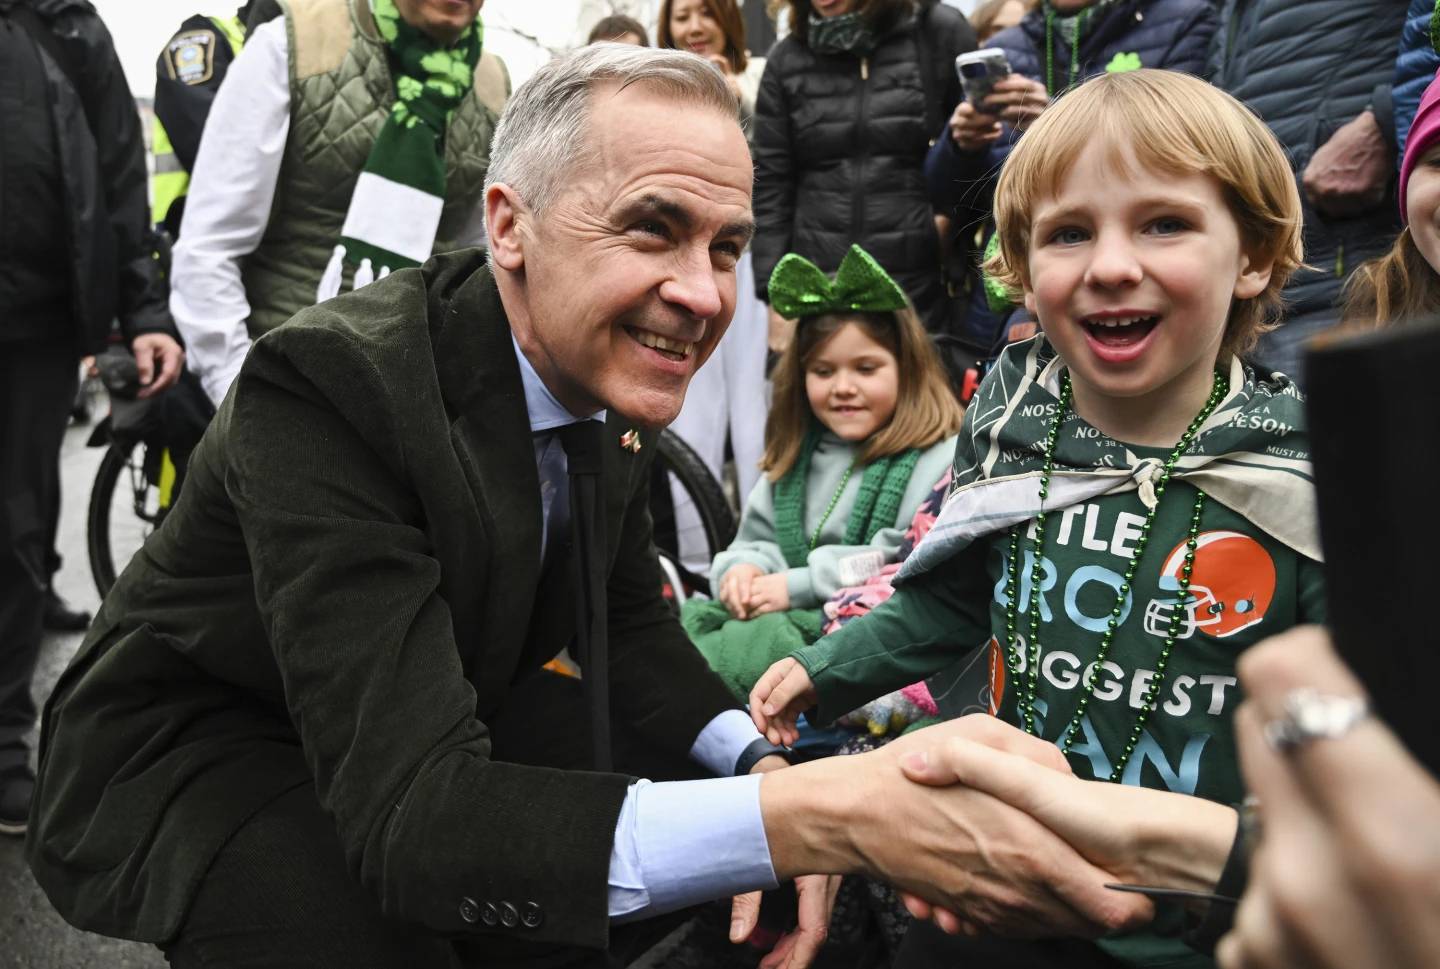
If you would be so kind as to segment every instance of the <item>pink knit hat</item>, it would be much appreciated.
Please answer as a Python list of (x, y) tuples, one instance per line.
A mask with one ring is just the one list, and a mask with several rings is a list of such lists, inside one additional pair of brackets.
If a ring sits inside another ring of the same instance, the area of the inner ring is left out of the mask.
[(1410, 130), (1400, 171), (1399, 190), (1399, 203), (1402, 222), (1408, 223), (1406, 196), (1406, 189), (1411, 175), (1422, 156), (1440, 140), (1440, 71), (1424, 92)]

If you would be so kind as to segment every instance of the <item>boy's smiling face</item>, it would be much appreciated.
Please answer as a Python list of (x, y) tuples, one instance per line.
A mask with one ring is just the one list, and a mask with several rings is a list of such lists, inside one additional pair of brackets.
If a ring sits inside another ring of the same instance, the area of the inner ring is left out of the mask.
[[(1100, 138), (1084, 150), (1051, 196), (1037, 200), (1033, 210), (1025, 301), (1070, 369), (1077, 411), (1107, 432), (1120, 437), (1131, 427), (1130, 443), (1173, 443), (1207, 397), (1233, 299), (1259, 296), (1270, 278), (1269, 266), (1254, 268), (1242, 248), (1238, 227), (1213, 176), (1162, 173), (1141, 166), (1126, 149), (1116, 160), (1113, 150)], [(1154, 431), (1161, 431), (1158, 441), (1139, 440)]]

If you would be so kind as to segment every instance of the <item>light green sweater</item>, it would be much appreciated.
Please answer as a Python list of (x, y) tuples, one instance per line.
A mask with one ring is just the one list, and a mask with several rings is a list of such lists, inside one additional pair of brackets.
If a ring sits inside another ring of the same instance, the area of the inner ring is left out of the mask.
[(776, 538), (774, 520), (774, 483), (763, 476), (749, 495), (736, 540), (713, 560), (710, 577), (716, 589), (727, 571), (739, 564), (755, 564), (767, 574), (785, 572), (791, 608), (815, 608), (843, 587), (859, 584), (885, 564), (894, 562), (905, 532), (916, 510), (949, 467), (955, 453), (956, 439), (952, 435), (922, 452), (901, 501), (895, 524), (879, 531), (868, 545), (840, 545), (861, 483), (861, 469), (856, 467), (828, 518), (820, 525), (847, 469), (853, 464), (858, 446), (827, 432), (822, 436), (811, 461), (806, 489), (805, 534), (812, 535), (819, 526), (821, 531), (805, 566), (789, 569)]

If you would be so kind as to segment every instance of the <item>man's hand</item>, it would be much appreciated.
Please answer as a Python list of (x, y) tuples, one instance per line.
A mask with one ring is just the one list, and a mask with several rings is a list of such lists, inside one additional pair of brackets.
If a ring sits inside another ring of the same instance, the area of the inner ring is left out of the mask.
[[(1235, 836), (1237, 817), (1234, 809), (1201, 798), (1107, 782), (1081, 780), (1069, 773), (975, 740), (952, 737), (936, 750), (909, 754), (900, 761), (907, 778), (930, 785), (960, 784), (987, 793), (1041, 822), (1089, 861), (1124, 882), (1210, 892), (1219, 878)], [(938, 926), (952, 933), (967, 927), (962, 913), (935, 911), (912, 897), (904, 899), (913, 916), (934, 919)]]
[[(805, 969), (813, 960), (827, 937), (834, 900), (842, 879), (837, 875), (805, 875), (795, 879), (798, 900), (797, 925), (780, 938), (772, 950), (760, 963), (760, 969)], [(758, 924), (762, 894), (758, 891), (737, 896), (733, 899), (729, 941), (738, 944), (748, 939)], [(770, 755), (758, 761), (749, 773), (758, 774), (789, 767), (788, 761), (778, 755)]]
[(749, 619), (766, 613), (783, 611), (789, 608), (788, 582), (785, 573), (773, 573), (755, 577), (750, 584), (750, 591), (747, 603)]
[(764, 575), (764, 570), (755, 565), (741, 563), (727, 570), (722, 578), (718, 595), (720, 601), (735, 619), (750, 619), (750, 602), (753, 584), (757, 577)]
[(757, 728), (773, 744), (788, 746), (798, 740), (797, 722), (799, 715), (817, 703), (817, 698), (813, 684), (805, 670), (795, 659), (787, 657), (774, 663), (761, 677), (752, 689), (749, 699), (750, 715)]
[(170, 335), (162, 333), (147, 333), (135, 337), (130, 346), (136, 362), (141, 388), (137, 395), (141, 399), (149, 398), (174, 384), (179, 378), (184, 362), (184, 350)]
[(1224, 969), (1274, 969), (1298, 966), (1314, 969), (1360, 966), (1412, 969), (1435, 966), (1440, 955), (1440, 786), (1381, 722), (1371, 717), (1338, 738), (1317, 739), (1279, 754), (1264, 740), (1263, 725), (1284, 715), (1287, 694), (1300, 687), (1335, 696), (1361, 696), (1363, 688), (1332, 650), (1326, 632), (1318, 627), (1300, 627), (1255, 646), (1240, 660), (1239, 677), (1248, 698), (1236, 715), (1240, 759), (1247, 785), (1257, 798), (1263, 828), (1250, 863), (1250, 878), (1231, 933), (1220, 941), (1216, 955)]
[(831, 758), (766, 775), (761, 785), (761, 805), (776, 871), (783, 877), (801, 871), (864, 871), (934, 905), (962, 914), (975, 929), (1015, 937), (1066, 935), (1091, 937), (1144, 924), (1153, 917), (1153, 905), (1145, 898), (1103, 888), (1116, 877), (1088, 861), (1039, 822), (982, 792), (959, 785), (940, 788), (915, 784), (902, 773), (901, 760), (922, 753), (928, 763), (937, 760), (947, 741), (957, 737), (992, 746), (1061, 771), (1067, 768), (1054, 745), (1027, 735), (988, 716), (974, 716), (913, 732), (874, 752), (845, 758)]
[(998, 140), (1002, 132), (998, 115), (978, 112), (975, 107), (967, 101), (960, 101), (948, 122), (950, 136), (960, 150), (969, 153), (974, 153), (982, 151)]
[(1019, 131), (1024, 131), (1051, 103), (1048, 91), (1042, 82), (1017, 74), (1012, 74), (996, 83), (991, 93), (983, 102), (985, 110)]
[(1313, 155), (1302, 176), (1303, 187), (1311, 203), (1321, 214), (1335, 218), (1347, 218), (1363, 215), (1382, 203), (1394, 168), (1394, 156), (1373, 113), (1367, 110), (1337, 130)]

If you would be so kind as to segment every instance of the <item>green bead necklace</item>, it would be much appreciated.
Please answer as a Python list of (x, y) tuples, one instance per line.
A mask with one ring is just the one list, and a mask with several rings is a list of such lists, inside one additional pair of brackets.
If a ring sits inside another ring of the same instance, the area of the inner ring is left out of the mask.
[[(1046, 51), (1047, 93), (1053, 98), (1057, 93), (1054, 81), (1054, 27), (1055, 15), (1052, 6), (1047, 2), (1045, 6), (1046, 36), (1047, 53)], [(1079, 51), (1081, 35), (1089, 13), (1089, 9), (1083, 9), (1077, 16), (1071, 47), (1071, 55), (1067, 88), (1075, 83), (1079, 70)]]
[[(1054, 465), (1054, 457), (1060, 427), (1072, 403), (1073, 392), (1069, 373), (1062, 376), (1060, 399), (1047, 432), (1039, 493), (1041, 507), (1035, 518), (1034, 552), (1030, 575), (1029, 628), (1025, 671), (1022, 682), (1017, 630), (1017, 610), (1020, 537), (1024, 522), (1011, 528), (1006, 576), (1006, 661), (1012, 682), (1017, 683), (1017, 711), (1025, 731), (1038, 736), (1033, 713), (1040, 661), (1040, 592), (1046, 517), (1044, 506)], [(1148, 543), (1159, 503), (1176, 463), (1189, 449), (1193, 439), (1228, 391), (1228, 380), (1217, 371), (1208, 399), (1165, 461), (1160, 478), (1154, 487), (1156, 503), (1148, 510), (1139, 539), (1127, 567), (1093, 663), (1085, 676), (1077, 709), (1059, 741), (1063, 754), (1070, 751), (1095, 688), (1096, 676), (1108, 655), (1141, 558)], [(1178, 633), (1184, 606), (1187, 600), (1206, 495), (1197, 489), (1179, 582), (1179, 597), (1157, 662), (1155, 674), (1145, 694), (1135, 724), (1109, 779), (1118, 783), (1138, 743), (1145, 724), (1154, 708)]]
[(810, 538), (808, 546), (808, 550), (813, 552), (816, 547), (819, 538), (824, 526), (834, 511), (854, 470), (853, 463), (844, 473), (838, 486), (820, 520)]

